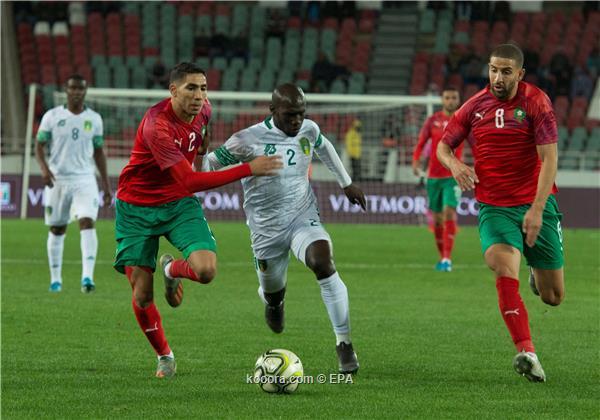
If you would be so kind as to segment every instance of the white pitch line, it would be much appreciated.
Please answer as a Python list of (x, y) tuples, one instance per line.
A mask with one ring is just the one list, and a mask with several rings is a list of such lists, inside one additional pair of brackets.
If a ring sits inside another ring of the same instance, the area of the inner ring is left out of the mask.
[[(398, 268), (421, 269), (432, 269), (435, 264), (411, 263), (368, 263), (336, 262), (336, 266), (351, 269), (378, 269), (387, 268), (391, 269)], [(48, 265), (47, 260), (12, 259), (7, 258), (0, 260), (0, 264), (9, 264), (44, 265)], [(251, 261), (246, 262), (238, 261), (235, 262), (227, 261), (218, 262), (218, 266), (233, 267), (238, 267), (253, 266)], [(486, 265), (482, 264), (453, 264), (453, 268), (486, 269)], [(600, 271), (600, 266), (577, 265), (579, 266), (568, 267), (568, 271), (572, 271), (584, 269), (587, 270), (596, 270)], [(62, 265), (80, 265), (82, 260), (64, 260)], [(97, 260), (97, 264), (104, 265), (112, 265), (114, 261), (102, 260)]]
[[(379, 263), (350, 263), (336, 262), (337, 267), (338, 266), (354, 269), (385, 268), (431, 268), (435, 264), (409, 263)], [(46, 265), (48, 264), (47, 260), (12, 259), (10, 258), (0, 260), (1, 265), (8, 264)], [(235, 267), (254, 266), (251, 260), (247, 262), (238, 261), (234, 262), (228, 261), (218, 262), (219, 266)], [(452, 267), (475, 268), (484, 268), (483, 264), (479, 265), (467, 264), (456, 264)], [(63, 265), (81, 265), (81, 260), (63, 260)], [(96, 264), (105, 265), (112, 265), (114, 261), (102, 260), (97, 260)]]

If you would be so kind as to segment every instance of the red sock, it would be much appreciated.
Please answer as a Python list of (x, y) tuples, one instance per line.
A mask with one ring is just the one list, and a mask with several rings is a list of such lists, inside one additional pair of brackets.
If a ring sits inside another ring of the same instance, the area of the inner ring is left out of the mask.
[(456, 221), (452, 220), (448, 220), (444, 222), (442, 259), (443, 258), (451, 259), (451, 255), (454, 243), (454, 240), (456, 232)]
[(139, 325), (157, 354), (158, 356), (170, 354), (171, 350), (166, 339), (162, 325), (161, 317), (153, 301), (147, 308), (141, 308), (136, 304), (135, 299), (132, 299), (132, 304), (135, 315)]
[[(132, 296), (132, 304), (133, 310), (139, 325), (157, 354), (158, 356), (171, 354), (171, 350), (166, 339), (162, 325), (160, 314), (153, 301), (147, 308), (141, 308), (136, 304), (135, 300)], [(127, 277), (131, 280), (132, 271), (133, 271), (132, 267), (126, 265), (125, 270)], [(139, 267), (148, 273), (152, 274), (152, 270), (147, 267)]]
[(496, 286), (498, 294), (499, 306), (500, 311), (514, 343), (516, 347), (517, 351), (535, 352), (530, 333), (527, 311), (519, 293), (519, 280), (507, 277), (499, 277), (496, 281)]
[(442, 225), (435, 225), (434, 230), (435, 239), (437, 247), (439, 253), (441, 258), (443, 258), (443, 247), (444, 241), (443, 243), (444, 226)]
[(191, 268), (188, 263), (188, 262), (182, 259), (174, 260), (170, 264), (169, 271), (170, 277), (177, 278), (186, 278), (198, 282), (202, 282)]

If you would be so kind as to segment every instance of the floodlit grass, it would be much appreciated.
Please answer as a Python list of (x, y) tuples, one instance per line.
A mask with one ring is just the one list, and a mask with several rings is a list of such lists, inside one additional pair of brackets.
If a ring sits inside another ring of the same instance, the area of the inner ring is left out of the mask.
[[(476, 228), (463, 227), (458, 234), (452, 273), (437, 273), (433, 269), (436, 259), (432, 235), (426, 228), (388, 225), (328, 225), (333, 240), (336, 265), (349, 290), (354, 344), (362, 367), (352, 384), (303, 384), (294, 395), (269, 395), (245, 381), (257, 357), (268, 348), (288, 348), (300, 356), (307, 375), (336, 374), (335, 341), (317, 285), (310, 271), (292, 259), (288, 276), (285, 332), (277, 336), (264, 323), (263, 307), (258, 298), (247, 227), (241, 223), (212, 223), (219, 247), (219, 272), (210, 286), (186, 282), (184, 304), (175, 310), (164, 302), (161, 277), (156, 278), (156, 299), (169, 340), (178, 360), (178, 376), (170, 382), (153, 378), (157, 360), (133, 317), (130, 286), (111, 266), (115, 247), (112, 221), (100, 221), (98, 227), (100, 247), (95, 277), (97, 292), (91, 295), (81, 294), (79, 236), (76, 225), (70, 225), (66, 238), (63, 293), (50, 294), (46, 250), (47, 229), (41, 220), (2, 220), (2, 418), (155, 418), (272, 417), (301, 418), (597, 418), (600, 409), (599, 314), (600, 235), (598, 230), (565, 230), (566, 299), (557, 309), (545, 305), (528, 290), (526, 267), (521, 270), (521, 292), (528, 308), (534, 341), (549, 381), (545, 384), (531, 384), (514, 372), (511, 363), (515, 352), (499, 313), (493, 276), (483, 264)], [(161, 252), (174, 249), (164, 240)]]

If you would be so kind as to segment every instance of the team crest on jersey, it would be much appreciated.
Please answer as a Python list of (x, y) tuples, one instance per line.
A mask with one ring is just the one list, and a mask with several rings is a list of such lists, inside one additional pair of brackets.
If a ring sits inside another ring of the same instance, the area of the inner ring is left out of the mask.
[(514, 117), (520, 124), (525, 119), (526, 115), (525, 111), (522, 109), (518, 107), (514, 109)]
[(91, 120), (85, 120), (84, 123), (84, 130), (87, 131), (91, 131), (92, 129), (92, 124)]
[(45, 209), (47, 215), (50, 216), (52, 215), (53, 208), (51, 206), (47, 206)]
[(310, 144), (309, 140), (305, 137), (304, 137), (300, 139), (300, 145), (302, 150), (305, 155), (310, 155)]
[(272, 155), (276, 153), (276, 148), (274, 144), (266, 144), (264, 150), (264, 154), (268, 156), (268, 155)]
[(65, 119), (61, 119), (61, 121), (60, 119), (57, 125), (60, 127), (61, 127), (65, 126), (66, 122), (66, 120)]
[(256, 264), (258, 269), (262, 272), (266, 272), (266, 271), (268, 267), (267, 260), (260, 259), (256, 259)]

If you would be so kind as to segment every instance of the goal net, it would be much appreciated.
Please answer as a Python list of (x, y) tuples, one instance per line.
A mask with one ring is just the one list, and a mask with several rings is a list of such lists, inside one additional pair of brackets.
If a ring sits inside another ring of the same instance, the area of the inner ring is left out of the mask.
[[(426, 118), (439, 108), (439, 96), (420, 96), (307, 94), (307, 117), (319, 124), (322, 132), (335, 146), (348, 171), (367, 196), (367, 212), (363, 212), (349, 203), (333, 176), (315, 156), (310, 175), (324, 222), (423, 224), (427, 222), (426, 194), (423, 181), (412, 174), (411, 165), (412, 151), (417, 141), (418, 133)], [(86, 98), (86, 104), (102, 115), (104, 123), (105, 151), (111, 163), (111, 175), (116, 177), (129, 158), (138, 125), (147, 109), (170, 94), (162, 90), (103, 89), (89, 88)], [(269, 114), (270, 93), (226, 92), (208, 92), (214, 110), (211, 121), (211, 150), (219, 146), (235, 132), (265, 119)], [(211, 220), (243, 220), (243, 195), (239, 182), (228, 186), (198, 194), (202, 197), (207, 215)], [(345, 147), (346, 134), (358, 120), (361, 126), (362, 150), (360, 161), (352, 162)], [(65, 103), (64, 92), (56, 92), (53, 99), (56, 105)]]

